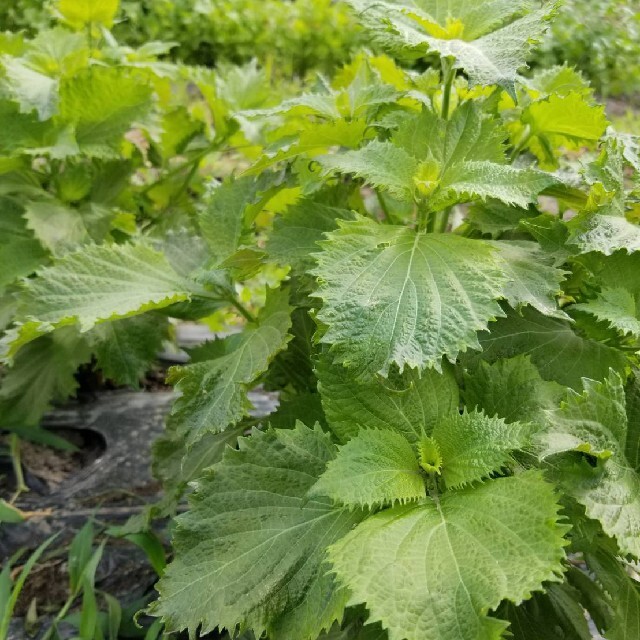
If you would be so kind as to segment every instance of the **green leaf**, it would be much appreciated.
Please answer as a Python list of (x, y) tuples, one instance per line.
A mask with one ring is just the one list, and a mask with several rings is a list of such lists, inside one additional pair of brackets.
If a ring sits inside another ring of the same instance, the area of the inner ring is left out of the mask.
[(631, 640), (636, 637), (640, 636), (640, 585), (636, 579), (631, 577), (617, 558), (610, 553), (600, 549), (588, 553), (586, 557), (589, 567), (595, 574), (597, 579), (604, 587), (611, 598), (613, 609), (613, 619), (611, 625), (606, 631), (606, 640)]
[(598, 252), (608, 256), (619, 250), (625, 250), (630, 253), (640, 250), (640, 227), (626, 219), (626, 197), (624, 181), (624, 171), (623, 152), (620, 143), (614, 139), (610, 139), (602, 151), (597, 161), (590, 165), (586, 177), (593, 186), (587, 209), (567, 223), (570, 231), (569, 244), (574, 245), (583, 253)]
[(426, 497), (425, 482), (414, 450), (407, 440), (398, 432), (361, 429), (358, 434), (339, 450), (336, 458), (328, 463), (326, 470), (309, 492), (309, 496), (328, 496), (334, 501), (350, 507), (369, 507), (387, 505), (392, 505), (396, 502), (405, 503)]
[(164, 617), (169, 632), (185, 628), (205, 634), (218, 627), (234, 632), (235, 628), (252, 629), (258, 637), (265, 631), (274, 639), (313, 640), (342, 616), (349, 593), (337, 588), (325, 562), (326, 547), (347, 533), (362, 517), (362, 512), (333, 507), (328, 499), (309, 499), (306, 495), (335, 454), (330, 439), (318, 428), (311, 430), (300, 423), (294, 430), (256, 432), (248, 439), (242, 439), (239, 451), (228, 450), (222, 462), (200, 483), (191, 501), (191, 510), (178, 519), (175, 541), (176, 559), (168, 567), (159, 585), (160, 599), (152, 606), (154, 614)]
[(522, 122), (530, 127), (531, 137), (529, 147), (545, 168), (556, 168), (560, 148), (576, 149), (598, 141), (604, 133), (607, 126), (607, 121), (603, 106), (593, 105), (583, 96), (575, 91), (564, 96), (554, 94), (543, 100), (532, 103), (525, 108), (522, 114)]
[(247, 414), (251, 406), (246, 394), (256, 383), (259, 376), (265, 373), (271, 361), (286, 345), (291, 337), (288, 332), (291, 326), (291, 310), (288, 303), (288, 292), (282, 289), (269, 291), (267, 302), (257, 322), (249, 325), (242, 332), (217, 341), (208, 346), (210, 358), (184, 367), (171, 369), (169, 380), (182, 395), (174, 405), (170, 420), (177, 433), (186, 437), (189, 449), (205, 434), (219, 432), (236, 423)]
[(18, 509), (4, 500), (5, 499), (0, 499), (0, 524), (5, 523), (15, 524), (18, 523), (23, 522), (25, 518), (22, 512)]
[(76, 390), (78, 383), (74, 376), (78, 366), (90, 360), (90, 349), (85, 339), (72, 327), (66, 327), (42, 337), (27, 345), (18, 355), (13, 366), (5, 371), (0, 390), (0, 424), (4, 427), (36, 426), (45, 412), (51, 407), (52, 401), (66, 401)]
[(31, 275), (44, 260), (47, 254), (27, 228), (21, 216), (22, 210), (9, 200), (0, 199), (0, 206), (2, 210), (2, 217), (0, 223), (0, 262), (2, 269), (0, 273), (0, 291), (5, 287), (20, 278)]
[(360, 149), (332, 155), (323, 156), (317, 159), (326, 171), (352, 175), (363, 180), (374, 187), (384, 189), (397, 198), (411, 200), (415, 189), (414, 177), (417, 173), (419, 166), (419, 162), (405, 151), (389, 142), (382, 142), (375, 140)]
[(507, 205), (499, 201), (489, 200), (489, 201), (476, 203), (471, 207), (465, 220), (482, 232), (496, 237), (505, 232), (517, 229), (521, 221), (531, 219), (539, 214), (529, 209), (524, 209)]
[(75, 130), (75, 139), (80, 152), (87, 155), (101, 157), (111, 157), (116, 155), (125, 134), (148, 115), (152, 102), (152, 90), (143, 76), (117, 68), (94, 66), (60, 83), (60, 116), (63, 121), (72, 125)]
[[(639, 424), (636, 413), (631, 413), (633, 421), (628, 421), (625, 409), (625, 393), (619, 376), (612, 371), (609, 378), (600, 384), (585, 380), (585, 392), (581, 395), (571, 392), (567, 401), (557, 413), (550, 415), (549, 435), (543, 435), (542, 443), (549, 447), (551, 453), (576, 449), (604, 457), (595, 468), (583, 460), (569, 468), (560, 476), (567, 492), (584, 505), (587, 516), (600, 522), (605, 533), (616, 539), (622, 553), (640, 557), (640, 470), (635, 464), (637, 457), (634, 453), (640, 441)], [(631, 452), (631, 460), (627, 459), (626, 452)], [(629, 392), (632, 398), (634, 392), (632, 387)]]
[(226, 429), (219, 433), (208, 433), (202, 436), (196, 447), (188, 448), (185, 437), (175, 433), (174, 425), (169, 421), (166, 433), (153, 442), (153, 468), (154, 476), (161, 481), (166, 495), (180, 497), (189, 483), (203, 476), (205, 470), (217, 463), (221, 460), (225, 451), (229, 447), (235, 448), (239, 437), (243, 435), (247, 430), (244, 425)]
[(379, 225), (360, 216), (355, 222), (341, 222), (339, 230), (328, 235), (318, 259), (317, 274), (321, 284), (318, 294), (324, 304), (317, 317), (329, 327), (321, 341), (330, 344), (336, 360), (353, 369), (356, 376), (367, 377), (380, 373), (387, 378), (392, 363), (402, 370), (406, 367), (422, 369), (432, 367), (440, 370), (443, 354), (453, 361), (462, 350), (480, 347), (475, 332), (486, 328), (489, 321), (503, 314), (496, 300), (502, 296), (506, 277), (494, 249), (484, 241), (473, 241), (449, 234), (419, 234), (408, 228), (388, 225)]
[(189, 298), (190, 290), (193, 286), (175, 273), (163, 255), (143, 243), (107, 246), (89, 245), (56, 261), (52, 266), (41, 269), (36, 278), (28, 282), (23, 302), (23, 313), (29, 320), (40, 323), (45, 329), (77, 322), (84, 333), (101, 322), (136, 315), (152, 309), (159, 309)]
[(36, 111), (40, 120), (46, 120), (50, 118), (56, 113), (58, 105), (58, 94), (59, 84), (57, 80), (35, 70), (19, 59), (7, 56), (3, 56), (0, 63), (3, 68), (5, 77), (3, 82), (9, 95), (20, 105), (20, 111), (24, 113)]
[(319, 247), (318, 242), (324, 238), (324, 234), (335, 230), (338, 225), (338, 220), (352, 220), (354, 216), (349, 210), (330, 207), (313, 200), (302, 200), (286, 210), (284, 214), (275, 220), (273, 232), (269, 236), (265, 250), (271, 259), (283, 265), (290, 265), (294, 270), (303, 272), (314, 265), (312, 254), (318, 251)]
[(82, 245), (90, 244), (94, 240), (99, 243), (104, 240), (108, 232), (114, 212), (108, 208), (103, 208), (94, 203), (89, 204), (81, 209), (73, 208), (55, 200), (32, 200), (26, 204), (24, 217), (29, 228), (44, 247), (48, 249), (55, 256), (62, 256), (66, 253), (77, 249)]
[(534, 169), (525, 169), (487, 162), (466, 162), (459, 165), (454, 165), (442, 175), (439, 188), (441, 192), (430, 205), (435, 211), (454, 204), (475, 199), (497, 199), (508, 205), (524, 207), (536, 202), (539, 194), (550, 186), (557, 184), (558, 180), (553, 175)]
[(483, 413), (474, 411), (470, 412), (466, 411), (462, 414), (455, 414), (443, 419), (436, 424), (431, 436), (438, 444), (442, 460), (442, 476), (447, 488), (458, 488), (486, 478), (492, 473), (511, 466), (513, 462), (512, 451), (521, 450), (529, 444), (531, 431), (528, 426), (515, 422), (510, 424), (498, 417), (489, 417)]
[(389, 632), (389, 640), (471, 640), (499, 638), (508, 623), (487, 616), (505, 598), (517, 604), (548, 581), (557, 581), (562, 570), (563, 548), (563, 528), (557, 524), (558, 508), (553, 490), (537, 472), (528, 472), (455, 492), (447, 492), (436, 500), (413, 506), (401, 506), (386, 510), (366, 520), (329, 549), (329, 556), (339, 580), (347, 585), (352, 592), (352, 603), (365, 603), (371, 613), (370, 622), (380, 621)]
[(213, 253), (214, 261), (219, 264), (234, 254), (239, 247), (245, 225), (250, 222), (261, 209), (265, 201), (269, 199), (268, 185), (253, 177), (249, 176), (236, 179), (230, 179), (210, 190), (205, 199), (204, 204), (198, 216), (199, 225), (203, 236)]
[(401, 0), (348, 0), (350, 4), (358, 11), (366, 26), (370, 28), (382, 43), (395, 49), (406, 50), (416, 57), (433, 51), (444, 58), (452, 58), (456, 67), (464, 70), (473, 84), (500, 85), (515, 96), (514, 87), (518, 70), (525, 65), (532, 45), (540, 41), (554, 8), (553, 4), (546, 3), (542, 9), (530, 11), (534, 4), (526, 0), (511, 2), (507, 0), (494, 0), (478, 5), (457, 0), (421, 0), (408, 4)]
[(445, 365), (441, 374), (433, 369), (421, 372), (408, 368), (400, 375), (396, 368), (391, 369), (388, 379), (375, 378), (362, 382), (356, 381), (350, 371), (338, 363), (332, 364), (331, 359), (324, 355), (317, 364), (317, 373), (324, 411), (330, 428), (342, 442), (356, 435), (361, 428), (391, 430), (400, 432), (413, 444), (418, 443), (442, 419), (457, 412), (459, 403), (458, 386), (451, 367)]
[(538, 370), (528, 355), (519, 355), (513, 358), (497, 360), (493, 365), (483, 361), (470, 373), (465, 373), (464, 399), (467, 407), (480, 409), (490, 416), (498, 416), (509, 422), (532, 422), (540, 424), (545, 416), (545, 411), (558, 407), (566, 389), (555, 382), (548, 382), (542, 379)]
[(559, 319), (547, 317), (532, 309), (524, 308), (521, 315), (512, 313), (491, 326), (491, 332), (480, 335), (480, 341), (483, 351), (481, 358), (491, 363), (503, 358), (509, 358), (521, 354), (530, 356), (544, 380), (550, 380), (575, 389), (581, 389), (583, 376), (595, 380), (602, 380), (608, 376), (610, 367), (623, 375), (628, 362), (623, 353), (604, 344), (579, 336), (574, 332), (570, 323)]
[(599, 295), (594, 299), (574, 306), (571, 308), (589, 313), (618, 331), (625, 335), (630, 334), (640, 337), (640, 280), (638, 276), (640, 265), (640, 254), (636, 253), (629, 254), (624, 251), (618, 251), (606, 258), (599, 254), (590, 254), (581, 258), (580, 262), (586, 266), (593, 274), (597, 283), (601, 289)]
[(412, 201), (419, 196), (424, 198), (429, 211), (438, 211), (457, 203), (475, 199), (493, 198), (523, 207), (536, 201), (539, 193), (558, 181), (552, 175), (532, 169), (520, 169), (505, 164), (504, 141), (506, 133), (500, 122), (485, 115), (477, 104), (468, 102), (458, 108), (449, 120), (444, 120), (428, 109), (424, 109), (419, 119), (413, 114), (405, 115), (390, 142), (375, 141), (358, 150), (318, 158), (319, 162), (328, 170), (356, 176), (398, 198)]
[(150, 314), (146, 314), (137, 317), (122, 319), (100, 325), (94, 329), (94, 335), (98, 340), (98, 344), (94, 348), (97, 365), (102, 371), (104, 376), (121, 384), (137, 388), (142, 377), (148, 372), (161, 350), (163, 340), (167, 332), (167, 320)]
[(509, 631), (513, 634), (514, 640), (592, 640), (594, 636), (589, 628), (583, 607), (580, 602), (579, 592), (566, 583), (560, 585), (554, 584), (547, 585), (544, 594), (537, 593), (529, 600), (522, 603), (516, 607), (509, 603), (498, 612), (510, 621)]
[(627, 421), (624, 390), (619, 375), (612, 371), (607, 379), (599, 382), (583, 378), (584, 391), (579, 393), (571, 389), (567, 389), (567, 394), (560, 408), (550, 411), (547, 415), (548, 427), (535, 438), (540, 446), (540, 456), (547, 457), (556, 453), (574, 450), (583, 452), (605, 459), (613, 455), (623, 455), (626, 443)]
[(67, 23), (75, 29), (80, 30), (88, 25), (99, 24), (108, 28), (112, 26), (115, 17), (118, 10), (119, 0), (57, 0), (56, 7), (60, 14)]
[(640, 300), (627, 289), (621, 287), (610, 289), (606, 288), (602, 290), (599, 296), (595, 299), (586, 303), (576, 305), (572, 308), (590, 313), (599, 320), (607, 322), (610, 326), (625, 335), (630, 334), (640, 338)]
[(562, 293), (561, 285), (566, 273), (554, 267), (552, 262), (537, 243), (521, 241), (497, 241), (493, 243), (505, 261), (505, 271), (508, 275), (510, 280), (505, 289), (505, 298), (514, 309), (529, 305), (544, 315), (564, 319), (569, 318), (558, 306), (556, 297)]

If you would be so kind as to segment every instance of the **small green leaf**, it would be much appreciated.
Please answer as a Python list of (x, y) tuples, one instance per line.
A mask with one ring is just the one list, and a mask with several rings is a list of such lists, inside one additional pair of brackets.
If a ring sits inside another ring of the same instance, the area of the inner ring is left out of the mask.
[(498, 417), (489, 417), (483, 413), (474, 411), (465, 413), (455, 414), (437, 423), (431, 435), (438, 445), (442, 462), (441, 474), (447, 488), (458, 488), (490, 476), (490, 474), (513, 465), (512, 452), (524, 449), (529, 445), (532, 430), (526, 425), (515, 422), (510, 424)]
[(555, 168), (561, 147), (575, 149), (581, 146), (592, 144), (599, 140), (604, 133), (607, 126), (607, 121), (603, 106), (590, 104), (582, 94), (572, 92), (564, 96), (554, 94), (543, 100), (532, 103), (525, 108), (522, 115), (522, 122), (530, 127), (531, 137), (529, 146), (545, 168)]
[(0, 524), (3, 523), (15, 524), (24, 521), (24, 516), (21, 511), (12, 505), (7, 502), (3, 499), (0, 499)]
[(336, 458), (328, 463), (327, 469), (309, 492), (310, 496), (327, 496), (339, 503), (348, 506), (371, 507), (385, 505), (393, 505), (395, 501), (403, 503), (424, 498), (426, 494), (424, 482), (415, 452), (407, 440), (398, 432), (363, 429), (345, 445), (339, 449)]
[(568, 388), (566, 397), (559, 409), (547, 413), (547, 428), (538, 435), (536, 439), (540, 449), (539, 453), (541, 457), (547, 457), (560, 452), (575, 450), (584, 452), (605, 459), (613, 455), (623, 456), (626, 444), (627, 420), (625, 405), (625, 395), (620, 376), (612, 371), (607, 379), (600, 382), (583, 379), (584, 392), (580, 393)]
[(68, 24), (78, 30), (82, 29), (88, 25), (95, 24), (100, 24), (108, 28), (112, 26), (116, 14), (118, 10), (119, 0), (58, 0), (56, 6), (61, 15)]

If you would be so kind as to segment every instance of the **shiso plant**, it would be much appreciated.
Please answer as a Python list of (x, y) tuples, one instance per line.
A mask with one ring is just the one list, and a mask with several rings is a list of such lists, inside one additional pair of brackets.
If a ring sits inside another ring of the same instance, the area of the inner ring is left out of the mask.
[[(37, 337), (78, 333), (180, 304), (193, 310), (204, 300), (232, 304), (247, 321), (242, 331), (194, 349), (191, 363), (171, 371), (179, 395), (155, 452), (156, 473), (165, 485), (166, 498), (147, 515), (172, 514), (180, 497), (189, 490), (190, 509), (175, 520), (174, 558), (161, 579), (151, 612), (164, 620), (168, 632), (186, 629), (194, 636), (215, 630), (275, 640), (406, 640), (589, 639), (594, 626), (609, 640), (640, 638), (640, 592), (634, 568), (640, 554), (640, 274), (637, 177), (640, 166), (637, 140), (612, 131), (582, 76), (565, 66), (519, 75), (555, 13), (555, 4), (518, 0), (414, 0), (350, 0), (357, 16), (388, 55), (359, 55), (330, 81), (320, 77), (314, 89), (272, 108), (244, 110), (240, 121), (260, 128), (269, 145), (251, 168), (214, 189), (193, 220), (200, 238), (165, 247), (142, 237), (110, 244), (89, 244), (58, 258), (27, 281), (19, 297), (20, 313), (4, 340), (7, 352), (20, 354)], [(288, 269), (257, 314), (234, 297), (234, 287), (271, 265)], [(279, 408), (265, 419), (253, 415), (248, 393), (258, 385), (279, 392)]]

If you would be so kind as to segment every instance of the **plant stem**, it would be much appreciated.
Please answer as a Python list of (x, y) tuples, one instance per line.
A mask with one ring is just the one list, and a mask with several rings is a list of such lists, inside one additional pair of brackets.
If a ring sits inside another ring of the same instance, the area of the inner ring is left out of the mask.
[(25, 482), (21, 463), (20, 446), (20, 441), (18, 435), (13, 432), (10, 436), (10, 454), (13, 468), (16, 480), (16, 491), (10, 502), (12, 505), (22, 493), (30, 491)]
[(449, 223), (450, 215), (452, 211), (453, 207), (449, 207), (437, 213), (437, 219), (434, 230), (437, 233), (445, 233), (447, 229)]
[(383, 214), (384, 219), (388, 224), (392, 224), (392, 221), (390, 213), (382, 195), (380, 191), (376, 189), (375, 191), (379, 205)]
[(233, 297), (230, 297), (225, 299), (245, 318), (248, 322), (255, 323), (257, 322), (256, 318), (248, 311), (240, 301)]
[(526, 146), (530, 140), (533, 134), (532, 133), (531, 128), (527, 125), (524, 130), (522, 135), (518, 143), (514, 147), (511, 153), (510, 159), (513, 162)]
[(442, 65), (443, 85), (442, 108), (442, 118), (447, 120), (449, 116), (452, 87), (455, 76), (455, 70), (453, 65), (453, 61), (447, 58), (443, 58), (441, 63)]
[(226, 302), (233, 306), (246, 320), (252, 323), (256, 323), (257, 321), (255, 317), (248, 311), (244, 305), (227, 290), (221, 287), (219, 293), (215, 293), (202, 289), (192, 294), (198, 297), (221, 302)]

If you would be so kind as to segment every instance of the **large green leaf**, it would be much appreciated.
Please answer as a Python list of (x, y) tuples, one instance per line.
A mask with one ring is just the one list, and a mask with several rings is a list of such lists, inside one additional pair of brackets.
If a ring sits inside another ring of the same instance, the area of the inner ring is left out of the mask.
[(383, 505), (392, 505), (396, 502), (405, 503), (426, 497), (425, 483), (415, 451), (410, 444), (399, 432), (363, 429), (339, 450), (335, 459), (329, 462), (326, 470), (308, 494), (314, 496), (327, 496), (339, 503), (348, 506), (369, 507)]
[(288, 332), (291, 326), (291, 310), (288, 303), (288, 292), (284, 289), (269, 291), (267, 302), (257, 322), (248, 325), (242, 332), (217, 341), (206, 346), (208, 358), (190, 365), (172, 369), (169, 379), (182, 394), (173, 407), (170, 421), (177, 433), (185, 437), (190, 448), (205, 434), (219, 432), (243, 418), (251, 407), (247, 393), (265, 371), (275, 356), (284, 349), (291, 337)]
[(175, 541), (176, 556), (159, 585), (160, 598), (153, 606), (154, 613), (164, 617), (169, 632), (185, 628), (205, 634), (218, 627), (234, 631), (236, 627), (253, 629), (257, 637), (266, 630), (273, 640), (316, 640), (318, 635), (342, 616), (349, 592), (337, 588), (325, 562), (326, 547), (347, 533), (363, 516), (362, 512), (333, 507), (328, 498), (307, 498), (307, 493), (335, 454), (331, 440), (318, 428), (311, 430), (300, 423), (295, 430), (256, 432), (248, 439), (241, 440), (240, 451), (227, 450), (224, 458), (205, 479), (199, 482), (188, 513), (178, 519)]
[(482, 334), (479, 339), (483, 349), (481, 358), (489, 362), (518, 355), (530, 355), (532, 362), (537, 366), (543, 379), (557, 382), (575, 389), (582, 389), (582, 377), (599, 380), (608, 376), (610, 367), (623, 375), (627, 364), (627, 359), (623, 353), (604, 344), (580, 336), (574, 332), (570, 323), (559, 319), (547, 317), (532, 309), (524, 308), (521, 314), (511, 313), (491, 326), (491, 332)]
[(474, 84), (501, 85), (513, 95), (518, 70), (525, 65), (532, 45), (540, 40), (545, 30), (554, 5), (546, 2), (542, 9), (531, 11), (535, 4), (527, 0), (493, 0), (480, 4), (454, 0), (347, 0), (359, 13), (366, 26), (370, 27), (381, 42), (395, 49), (405, 50), (416, 56), (432, 52), (454, 60), (456, 67), (463, 69)]
[(329, 356), (323, 356), (317, 364), (317, 372), (323, 407), (330, 427), (340, 440), (344, 441), (357, 434), (361, 428), (395, 430), (401, 433), (411, 442), (415, 444), (424, 436), (429, 434), (435, 425), (442, 419), (458, 411), (459, 399), (459, 390), (451, 367), (445, 365), (441, 374), (433, 369), (421, 372), (406, 368), (402, 375), (394, 368), (387, 379), (375, 378), (361, 382), (355, 380), (350, 370), (337, 363), (333, 365)]
[(449, 234), (421, 234), (404, 227), (377, 224), (364, 217), (353, 222), (341, 223), (339, 230), (330, 234), (318, 256), (319, 295), (324, 303), (318, 318), (329, 326), (321, 341), (331, 345), (336, 361), (348, 366), (358, 377), (369, 377), (378, 373), (388, 376), (392, 363), (401, 368), (440, 368), (443, 354), (453, 361), (464, 349), (480, 347), (475, 332), (487, 328), (488, 322), (503, 314), (496, 301), (501, 297), (507, 279), (495, 250), (484, 241), (474, 241)]
[(143, 243), (135, 244), (104, 246), (100, 245), (89, 245), (56, 261), (52, 266), (41, 269), (35, 279), (28, 281), (23, 304), (23, 315), (30, 320), (49, 327), (78, 323), (83, 332), (102, 322), (134, 315), (153, 309), (164, 308), (174, 303), (188, 299), (193, 285), (176, 274), (164, 256)]
[(546, 581), (555, 581), (562, 570), (563, 548), (563, 528), (557, 524), (558, 508), (553, 489), (537, 472), (527, 472), (513, 477), (490, 481), (478, 486), (456, 492), (448, 492), (434, 500), (416, 506), (401, 506), (386, 510), (366, 520), (329, 549), (329, 556), (339, 579), (352, 591), (352, 603), (365, 603), (371, 614), (370, 622), (379, 621), (389, 632), (389, 640), (493, 640), (500, 637), (508, 623), (487, 616), (504, 598), (518, 604)]

